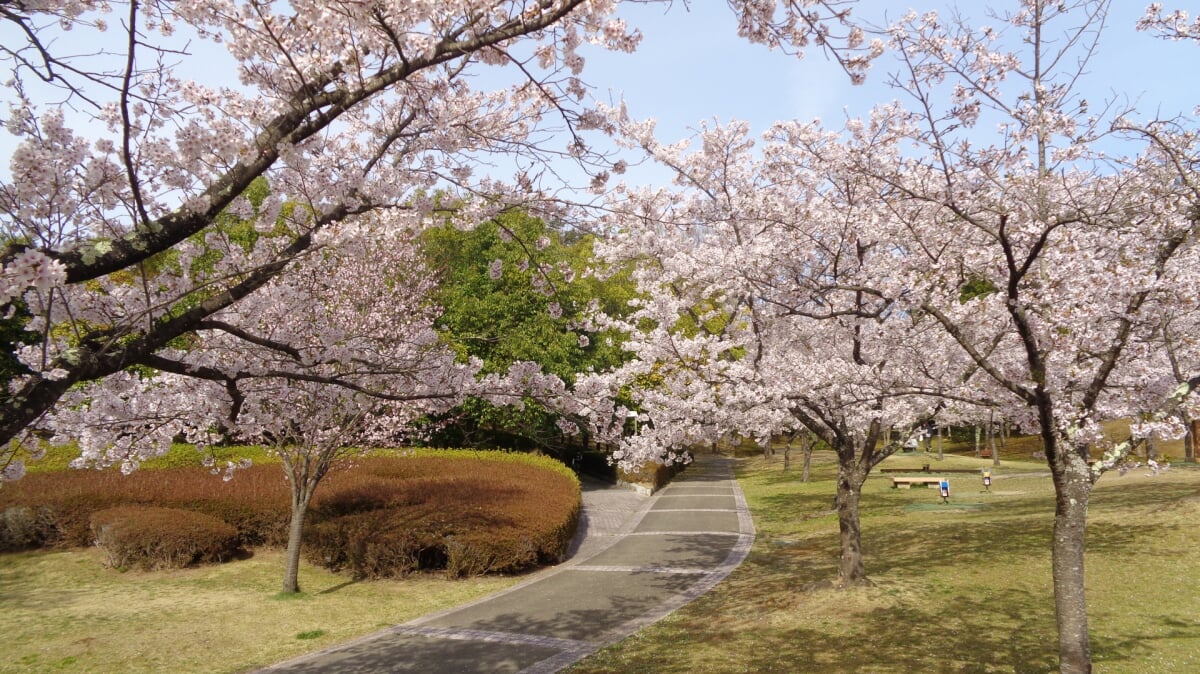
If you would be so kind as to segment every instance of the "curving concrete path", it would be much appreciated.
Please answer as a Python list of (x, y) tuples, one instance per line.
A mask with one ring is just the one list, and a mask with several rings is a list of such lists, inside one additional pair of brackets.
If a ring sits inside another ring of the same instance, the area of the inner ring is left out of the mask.
[(745, 559), (754, 537), (754, 527), (742, 493), (733, 477), (731, 459), (703, 454), (668, 486), (650, 497), (631, 490), (590, 482), (584, 484), (582, 520), (567, 562), (532, 575), (527, 581), (479, 601), (392, 627), (340, 646), (259, 670), (271, 674), (295, 673), (360, 674), (383, 672), (419, 672), (432, 674), (517, 672), (535, 674), (555, 672), (657, 621), (711, 589)]

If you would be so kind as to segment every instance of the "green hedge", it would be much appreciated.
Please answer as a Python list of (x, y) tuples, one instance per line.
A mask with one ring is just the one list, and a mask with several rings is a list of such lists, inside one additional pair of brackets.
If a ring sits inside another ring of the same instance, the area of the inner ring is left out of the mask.
[[(192, 445), (175, 443), (166, 454), (145, 460), (140, 466), (144, 469), (182, 468), (201, 468), (206, 458), (211, 458), (223, 467), (226, 461), (238, 462), (243, 459), (250, 459), (254, 464), (278, 463), (279, 459), (267, 448), (260, 446), (235, 445), (198, 448)], [(42, 442), (43, 455), (39, 459), (33, 460), (25, 457), (27, 472), (33, 474), (71, 470), (69, 464), (80, 455), (78, 446), (72, 443), (58, 445)]]

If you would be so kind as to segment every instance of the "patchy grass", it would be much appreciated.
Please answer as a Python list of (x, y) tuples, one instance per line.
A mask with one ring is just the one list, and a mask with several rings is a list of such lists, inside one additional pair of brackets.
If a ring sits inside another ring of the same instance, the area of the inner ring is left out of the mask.
[[(1057, 648), (1050, 564), (1053, 489), (1042, 462), (1005, 462), (987, 493), (978, 476), (951, 475), (952, 503), (942, 506), (934, 489), (893, 490), (886, 476), (871, 477), (862, 498), (863, 539), (872, 586), (843, 591), (824, 589), (820, 583), (834, 578), (838, 551), (836, 516), (832, 508), (836, 467), (832, 453), (818, 451), (813, 458), (813, 481), (800, 484), (799, 471), (781, 472), (782, 457), (740, 459), (739, 476), (759, 533), (748, 560), (712, 592), (648, 629), (589, 658), (570, 670), (574, 674), (602, 672), (1042, 672), (1056, 670)], [(1097, 486), (1091, 509), (1088, 544), (1088, 586), (1095, 669), (1100, 674), (1200, 671), (1200, 596), (1193, 586), (1200, 573), (1196, 527), (1200, 511), (1200, 470), (1175, 469), (1152, 479), (1142, 471), (1106, 475)], [(990, 459), (946, 458), (955, 467), (990, 466)]]
[(121, 572), (103, 567), (100, 550), (89, 549), (5, 554), (0, 557), (0, 631), (5, 637), (0, 673), (71, 671), (100, 673), (169, 672), (241, 672), (326, 647), (429, 613), (467, 602), (513, 585), (519, 578), (494, 576), (451, 581), (440, 575), (417, 574), (402, 580), (356, 582), (313, 566), (302, 565), (301, 579), (305, 594), (274, 598), (283, 566), (282, 551), (259, 551), (251, 558), (226, 564), (165, 572)]

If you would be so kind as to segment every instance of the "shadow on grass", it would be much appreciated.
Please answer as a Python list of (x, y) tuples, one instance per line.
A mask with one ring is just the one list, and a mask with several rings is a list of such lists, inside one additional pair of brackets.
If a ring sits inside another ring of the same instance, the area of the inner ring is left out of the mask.
[[(799, 628), (781, 631), (777, 636), (782, 642), (778, 648), (765, 648), (746, 662), (746, 671), (778, 671), (782, 662), (780, 649), (787, 648), (797, 671), (838, 671), (1043, 672), (1056, 670), (1055, 644), (1052, 617), (1041, 615), (1045, 598), (1032, 592), (1010, 592), (1001, 606), (986, 601), (956, 600), (950, 620), (936, 602), (879, 608), (858, 616), (833, 630)], [(996, 626), (1002, 620), (1019, 626), (1015, 628)]]
[(362, 582), (362, 579), (350, 579), (320, 591), (315, 594), (321, 595), (332, 594), (348, 587)]
[[(1133, 662), (1144, 663), (1148, 655), (1157, 651), (1156, 642), (1183, 640), (1200, 641), (1200, 622), (1161, 617), (1163, 618), (1152, 618), (1146, 623), (1144, 628), (1117, 637), (1092, 633), (1092, 647), (1094, 660), (1099, 663)], [(1170, 628), (1165, 630), (1155, 628), (1155, 624)]]

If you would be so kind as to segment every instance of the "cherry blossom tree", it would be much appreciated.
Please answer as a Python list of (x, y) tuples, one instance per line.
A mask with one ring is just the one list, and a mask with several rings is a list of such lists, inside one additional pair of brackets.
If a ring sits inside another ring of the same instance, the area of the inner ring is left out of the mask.
[(1143, 16), (1139, 21), (1137, 26), (1139, 30), (1151, 31), (1166, 39), (1195, 41), (1200, 40), (1200, 15), (1192, 19), (1187, 11), (1179, 9), (1164, 11), (1163, 3), (1155, 2), (1148, 5)]
[[(281, 459), (292, 497), (284, 591), (296, 592), (302, 527), (312, 498), (323, 477), (343, 459), (369, 447), (397, 445), (413, 418), (454, 405), (466, 391), (476, 390), (478, 363), (459, 364), (433, 328), (434, 307), (427, 298), (433, 285), (409, 233), (375, 222), (343, 223), (323, 230), (315, 250), (293, 262), (290, 269), (241, 302), (209, 316), (191, 336), (145, 359), (153, 370), (127, 371), (72, 389), (45, 421), (61, 441), (77, 441), (82, 453), (75, 465), (100, 466), (118, 463), (128, 472), (144, 457), (160, 453), (179, 437), (200, 445), (228, 439), (269, 445)], [(494, 394), (502, 393), (495, 377), (487, 385)], [(235, 464), (227, 465), (226, 478), (231, 478)]]
[(873, 258), (895, 256), (889, 241), (876, 241), (871, 223), (887, 213), (870, 183), (843, 171), (849, 160), (836, 137), (815, 125), (781, 124), (769, 132), (759, 155), (744, 123), (702, 130), (692, 142), (664, 147), (653, 138), (650, 125), (629, 122), (616, 111), (628, 139), (675, 172), (678, 189), (617, 190), (610, 203), (612, 228), (621, 233), (602, 251), (611, 260), (640, 263), (635, 275), (646, 298), (624, 324), (638, 359), (616, 375), (619, 381), (653, 380), (655, 385), (634, 389), (646, 422), (640, 435), (627, 440), (617, 457), (625, 464), (677, 461), (678, 450), (713, 439), (722, 428), (763, 440), (801, 426), (826, 442), (838, 456), (837, 506), (841, 545), (838, 585), (866, 582), (858, 508), (861, 490), (872, 468), (897, 448), (882, 441), (886, 428), (923, 423), (953, 400), (968, 368), (952, 359), (930, 358), (945, 335), (931, 322), (904, 311), (887, 294), (864, 283)]
[[(0, 55), (9, 69), (7, 130), (20, 140), (0, 191), (3, 242), (0, 305), (6, 308), (6, 327), (22, 329), (9, 345), (28, 371), (7, 378), (0, 432), (5, 466), (17, 455), (20, 439), (74, 386), (147, 366), (177, 340), (188, 340), (208, 319), (265, 287), (333, 225), (387, 209), (389, 226), (413, 229), (444, 218), (437, 192), (452, 192), (456, 222), (467, 228), (516, 203), (542, 204), (558, 173), (545, 168), (561, 158), (580, 162), (600, 185), (609, 173), (581, 135), (603, 121), (582, 102), (588, 90), (581, 77), (584, 45), (632, 51), (640, 35), (614, 16), (617, 0), (471, 0), (449, 3), (227, 0), (54, 0), (0, 5)], [(730, 2), (746, 38), (787, 49), (812, 41), (839, 54), (849, 71), (864, 69), (874, 51), (850, 25), (842, 2), (748, 3)], [(251, 246), (234, 250), (219, 222), (223, 216), (252, 221)], [(479, 89), (480, 73), (506, 67), (513, 85)], [(224, 247), (219, 265), (197, 264), (189, 256)], [(265, 199), (253, 204), (248, 191), (265, 177), (270, 189)]]
[(1008, 13), (994, 13), (995, 27), (972, 27), (933, 15), (910, 14), (891, 28), (891, 42), (904, 64), (892, 80), (909, 104), (878, 107), (869, 122), (852, 125), (847, 138), (858, 161), (849, 170), (873, 179), (892, 211), (886, 228), (900, 254), (882, 259), (873, 284), (913, 312), (922, 312), (939, 325), (991, 385), (1006, 391), (1004, 417), (1040, 434), (1056, 491), (1052, 562), (1062, 672), (1090, 672), (1091, 658), (1084, 591), (1084, 543), (1088, 503), (1096, 481), (1130, 451), (1133, 442), (1106, 442), (1100, 423), (1123, 418), (1151, 420), (1134, 426), (1136, 435), (1179, 432), (1163, 412), (1178, 405), (1191, 386), (1178, 387), (1162, 351), (1162, 315), (1194, 311), (1192, 292), (1179, 290), (1194, 285), (1198, 150), (1194, 125), (1133, 122), (1135, 112), (1084, 100), (1076, 89), (1096, 48), (1108, 3), (1100, 1), (1052, 2), (1025, 0)]
[[(573, 0), (431, 3), (190, 1), (6, 3), (0, 10), (4, 58), (11, 71), (9, 130), (20, 139), (0, 195), (5, 252), (0, 299), (35, 339), (13, 347), (30, 372), (10, 379), (0, 431), (6, 445), (45, 416), (77, 384), (109, 377), (136, 379), (126, 369), (137, 366), (169, 370), (160, 353), (212, 326), (213, 317), (267, 287), (299, 258), (319, 246), (326, 229), (384, 210), (388, 228), (421, 229), (442, 205), (429, 196), (434, 188), (454, 189), (454, 216), (467, 227), (511, 203), (526, 199), (541, 186), (531, 168), (554, 156), (590, 157), (578, 139), (550, 143), (547, 128), (587, 129), (580, 46), (589, 43), (630, 51), (638, 37), (610, 15), (616, 2)], [(502, 65), (520, 76), (514, 85), (492, 91), (475, 89), (472, 73)], [(511, 183), (474, 173), (482, 157), (508, 155), (517, 175)], [(204, 61), (222, 47), (230, 56), (228, 72), (204, 71)], [(238, 239), (219, 223), (225, 217), (249, 221), (251, 233)], [(264, 198), (253, 204), (249, 188), (265, 177), (270, 187)], [(254, 349), (256, 335), (226, 332), (241, 348)]]
[[(806, 404), (842, 386), (857, 394), (841, 400), (861, 405), (846, 426), (868, 438), (894, 396), (916, 410), (935, 397), (998, 409), (1004, 418), (1041, 434), (1057, 497), (1052, 554), (1061, 665), (1064, 672), (1090, 671), (1083, 563), (1087, 504), (1096, 480), (1130, 451), (1135, 441), (1106, 442), (1100, 423), (1132, 417), (1135, 436), (1179, 432), (1168, 414), (1186, 404), (1195, 376), (1173, 377), (1162, 345), (1163, 316), (1194, 312), (1197, 148), (1195, 126), (1184, 120), (1137, 122), (1133, 111), (1084, 100), (1076, 89), (1095, 53), (1108, 2), (1024, 0), (1008, 12), (990, 13), (994, 28), (910, 13), (887, 31), (901, 66), (892, 81), (906, 101), (876, 107), (869, 119), (849, 121), (837, 137), (823, 137), (816, 125), (781, 124), (758, 156), (748, 152), (749, 140), (702, 133), (696, 153), (655, 143), (652, 125), (627, 125), (626, 135), (676, 171), (680, 188), (620, 195), (617, 250), (644, 258), (648, 297), (643, 304), (642, 366), (662, 375), (687, 404), (650, 392), (652, 430), (627, 444), (625, 458), (660, 460), (662, 449), (690, 441), (735, 400), (748, 409), (776, 399), (755, 388), (778, 343), (788, 345), (794, 391), (777, 398), (815, 432), (834, 415), (826, 404)], [(697, 312), (720, 329), (703, 335), (678, 329), (684, 316)], [(841, 320), (792, 321), (795, 332), (782, 331), (762, 307), (776, 306), (778, 317)], [(851, 363), (863, 368), (855, 376), (829, 381), (822, 371)], [(796, 344), (823, 354), (806, 361)], [(795, 242), (765, 233), (786, 228)], [(799, 279), (796, 296), (779, 292)], [(873, 344), (870, 329), (885, 333)], [(812, 387), (795, 381), (801, 371)]]
[[(1173, 374), (1180, 385), (1187, 382), (1189, 373), (1200, 371), (1200, 363), (1197, 359), (1200, 347), (1196, 341), (1200, 333), (1197, 329), (1195, 314), (1181, 311), (1182, 307), (1195, 306), (1196, 302), (1187, 296), (1193, 287), (1184, 279), (1173, 286), (1173, 292), (1184, 293), (1183, 301), (1168, 302), (1160, 321), (1162, 332), (1161, 336)], [(1200, 43), (1200, 17), (1192, 18), (1185, 10), (1164, 11), (1162, 3), (1149, 4), (1145, 14), (1138, 24), (1138, 29), (1152, 32), (1165, 39)], [(1193, 405), (1181, 405), (1179, 416), (1186, 426), (1185, 447), (1185, 460), (1195, 462), (1200, 441), (1200, 417)], [(1167, 124), (1161, 123), (1137, 129), (1160, 146), (1167, 158), (1174, 162), (1185, 160), (1178, 166), (1187, 167), (1186, 158), (1169, 149), (1171, 137), (1178, 137), (1177, 133), (1162, 134), (1157, 131)]]

